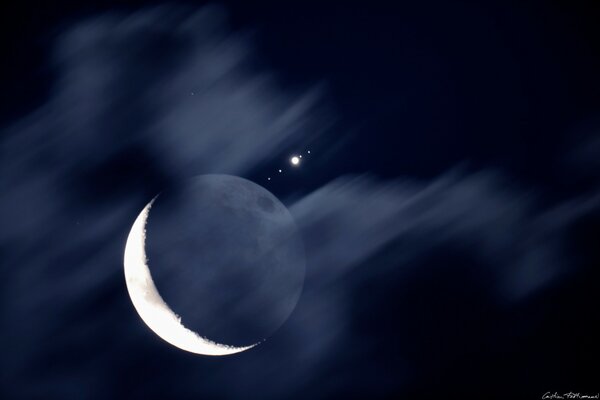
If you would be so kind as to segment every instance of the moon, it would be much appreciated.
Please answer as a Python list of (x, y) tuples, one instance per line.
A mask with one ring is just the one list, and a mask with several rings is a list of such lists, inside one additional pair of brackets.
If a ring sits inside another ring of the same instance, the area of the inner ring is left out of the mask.
[[(124, 257), (124, 270), (127, 289), (134, 307), (145, 324), (161, 338), (175, 347), (192, 353), (213, 356), (231, 355), (250, 349), (267, 339), (289, 316), (299, 297), (304, 275), (304, 253), (291, 217), (284, 206), (267, 190), (245, 179), (224, 175), (204, 175), (196, 178), (187, 189), (170, 198), (168, 193), (157, 196), (148, 203), (136, 218), (126, 242)], [(147, 252), (147, 227), (152, 232), (158, 230), (154, 242), (150, 239), (150, 249), (158, 249), (150, 258), (154, 267), (150, 267)], [(251, 342), (231, 344), (240, 330), (253, 333)], [(169, 223), (155, 226), (148, 224), (150, 211), (157, 204), (162, 205), (155, 217), (155, 225), (165, 219)], [(195, 242), (192, 247), (200, 254), (191, 254), (177, 245), (191, 241)], [(159, 278), (158, 286), (174, 308), (170, 307), (160, 294), (152, 274)], [(176, 262), (189, 255), (188, 263)], [(208, 337), (199, 335), (198, 331), (209, 332)], [(187, 212), (191, 206), (194, 213)], [(192, 228), (184, 227), (187, 222)]]

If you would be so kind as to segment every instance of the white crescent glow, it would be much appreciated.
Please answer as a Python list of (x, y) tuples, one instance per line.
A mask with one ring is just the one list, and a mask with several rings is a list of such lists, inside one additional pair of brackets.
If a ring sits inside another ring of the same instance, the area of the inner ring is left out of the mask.
[(141, 211), (134, 223), (127, 239), (124, 256), (124, 270), (127, 288), (134, 307), (142, 319), (151, 330), (164, 340), (181, 349), (192, 353), (215, 356), (228, 355), (238, 353), (256, 346), (258, 343), (244, 347), (234, 347), (217, 343), (207, 339), (188, 329), (181, 322), (181, 318), (174, 313), (161, 297), (153, 281), (147, 262), (147, 258), (145, 250), (146, 225), (150, 209), (156, 197)]

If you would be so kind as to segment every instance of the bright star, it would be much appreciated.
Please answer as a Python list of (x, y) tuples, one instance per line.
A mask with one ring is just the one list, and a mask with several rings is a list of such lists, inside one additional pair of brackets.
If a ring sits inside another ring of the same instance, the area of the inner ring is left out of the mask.
[(297, 166), (300, 162), (300, 158), (298, 156), (295, 156), (291, 157), (290, 161), (292, 165)]

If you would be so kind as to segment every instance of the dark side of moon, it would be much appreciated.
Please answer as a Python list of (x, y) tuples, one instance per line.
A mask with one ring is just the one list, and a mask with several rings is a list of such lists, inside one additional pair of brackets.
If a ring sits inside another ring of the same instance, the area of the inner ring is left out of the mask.
[(305, 259), (302, 241), (292, 217), (282, 203), (272, 194), (260, 186), (242, 178), (225, 175), (202, 175), (160, 194), (154, 204), (148, 220), (146, 246), (149, 267), (155, 284), (162, 298), (181, 319), (184, 326), (213, 341), (233, 346), (247, 346), (268, 338), (282, 325), (292, 312), (300, 295), (304, 279)]

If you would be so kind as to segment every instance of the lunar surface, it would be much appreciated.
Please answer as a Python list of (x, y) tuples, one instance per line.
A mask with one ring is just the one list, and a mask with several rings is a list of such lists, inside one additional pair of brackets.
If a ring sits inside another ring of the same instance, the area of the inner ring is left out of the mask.
[(249, 349), (272, 335), (291, 314), (301, 293), (304, 277), (305, 263), (303, 245), (293, 219), (283, 204), (267, 190), (245, 179), (224, 175), (204, 175), (162, 193), (144, 209), (134, 224), (127, 242), (125, 254), (125, 272), (128, 290), (136, 309), (146, 324), (160, 337), (179, 348), (199, 354), (220, 355), (231, 354)]

